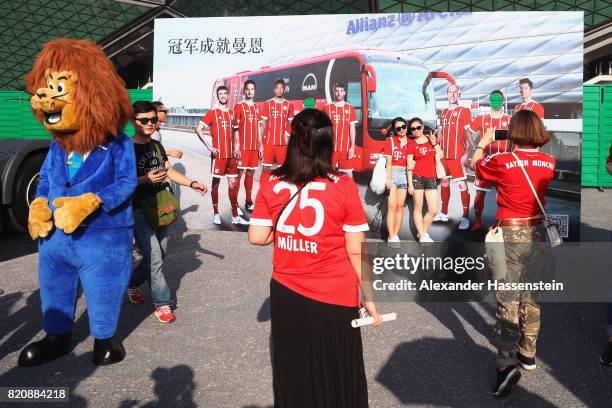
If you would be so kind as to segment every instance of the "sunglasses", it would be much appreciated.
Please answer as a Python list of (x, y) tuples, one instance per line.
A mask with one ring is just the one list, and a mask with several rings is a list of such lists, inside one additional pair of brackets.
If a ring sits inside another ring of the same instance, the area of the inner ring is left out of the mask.
[(411, 132), (417, 130), (422, 130), (423, 128), (424, 127), (420, 125), (416, 127), (410, 127), (410, 130)]
[(404, 124), (404, 125), (396, 127), (395, 128), (395, 129), (398, 133), (399, 131), (407, 129), (407, 125)]
[(155, 116), (151, 118), (133, 118), (137, 121), (138, 121), (143, 125), (148, 125), (150, 121), (153, 124), (157, 124), (159, 119), (157, 118), (159, 117)]

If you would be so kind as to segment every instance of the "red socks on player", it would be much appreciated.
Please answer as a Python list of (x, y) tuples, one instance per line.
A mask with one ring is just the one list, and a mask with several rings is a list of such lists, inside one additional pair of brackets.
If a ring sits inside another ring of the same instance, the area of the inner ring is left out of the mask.
[(461, 191), (461, 199), (463, 211), (463, 218), (468, 218), (469, 212), (470, 196), (468, 191), (467, 190), (465, 191)]
[(234, 217), (238, 216), (237, 205), (238, 207), (238, 200), (237, 200), (239, 188), (239, 183), (238, 185), (239, 180), (236, 180), (236, 185), (232, 188), (228, 188), (228, 194), (231, 206), (232, 217), (233, 216)]
[(450, 197), (451, 192), (450, 191), (450, 186), (448, 185), (441, 185), (441, 198), (442, 200), (441, 213), (446, 214), (448, 214), (448, 208)]
[(219, 181), (221, 181), (217, 178), (213, 178), (213, 179), (211, 187), (211, 195), (213, 206), (214, 214), (218, 214), (218, 197), (219, 197), (218, 193)]
[(252, 171), (247, 171), (245, 175), (244, 183), (246, 199), (246, 202), (251, 203), (252, 203), (252, 191), (254, 179), (254, 172)]
[(477, 191), (476, 194), (474, 202), (475, 220), (474, 229), (477, 225), (480, 229), (482, 215), (484, 208), (484, 203), (486, 192), (482, 191)]

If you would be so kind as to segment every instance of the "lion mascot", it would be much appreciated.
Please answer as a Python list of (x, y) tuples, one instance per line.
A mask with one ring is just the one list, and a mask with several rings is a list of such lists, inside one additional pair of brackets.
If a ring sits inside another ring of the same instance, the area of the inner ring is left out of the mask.
[(32, 94), (31, 106), (36, 117), (54, 137), (40, 172), (40, 180), (35, 200), (31, 203), (28, 224), (31, 237), (39, 240), (39, 282), (45, 337), (26, 346), (20, 354), (18, 364), (22, 366), (36, 366), (73, 351), (72, 334), (79, 281), (82, 287), (87, 306), (91, 334), (95, 337), (93, 359), (95, 365), (108, 365), (124, 360), (125, 351), (121, 342), (113, 338), (117, 328), (123, 296), (129, 281), (132, 257), (133, 217), (131, 197), (137, 183), (133, 143), (121, 131), (131, 115), (130, 99), (123, 81), (116, 72), (112, 63), (100, 48), (89, 41), (73, 39), (57, 39), (45, 44), (26, 78), (27, 89)]

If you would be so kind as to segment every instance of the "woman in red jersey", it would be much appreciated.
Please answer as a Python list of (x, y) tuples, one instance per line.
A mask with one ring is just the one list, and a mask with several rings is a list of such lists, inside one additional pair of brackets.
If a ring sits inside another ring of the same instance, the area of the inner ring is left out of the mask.
[[(538, 281), (538, 272), (543, 268), (542, 243), (546, 241), (546, 233), (542, 223), (543, 218), (539, 202), (545, 206), (544, 194), (554, 175), (555, 158), (539, 151), (539, 147), (547, 143), (550, 137), (537, 113), (527, 110), (522, 110), (515, 113), (509, 124), (508, 137), (515, 147), (513, 152), (496, 153), (482, 160), (484, 150), (493, 142), (495, 129), (488, 129), (478, 144), (470, 163), (479, 179), (493, 182), (497, 187), (497, 209), (496, 224), (502, 229), (506, 250), (506, 272), (500, 281), (509, 283)], [(512, 385), (520, 379), (519, 366), (526, 370), (535, 370), (536, 344), (540, 327), (540, 308), (533, 291), (497, 290), (497, 326), (499, 334), (497, 383), (493, 391), (495, 396), (503, 396), (509, 393)]]
[(408, 183), (407, 176), (407, 155), (410, 143), (414, 143), (407, 136), (407, 125), (405, 119), (398, 117), (392, 120), (392, 128), (394, 132), (394, 136), (387, 138), (383, 153), (386, 159), (386, 166), (387, 174), (386, 187), (389, 191), (387, 206), (387, 216), (388, 242), (390, 246), (399, 247), (399, 232), (401, 227), (407, 192)]
[[(368, 406), (367, 389), (360, 331), (351, 327), (351, 320), (359, 317), (359, 287), (361, 283), (361, 248), (368, 226), (356, 184), (351, 178), (336, 171), (332, 166), (333, 141), (331, 121), (325, 113), (314, 109), (305, 109), (294, 118), (287, 150), (287, 158), (281, 167), (272, 172), (269, 183), (259, 189), (248, 233), (250, 244), (265, 245), (274, 242), (273, 271), (270, 286), (274, 407), (307, 408), (360, 408)], [(363, 305), (375, 320), (375, 326), (381, 325), (382, 319), (373, 302), (367, 299)]]
[[(408, 189), (409, 194), (413, 196), (414, 202), (414, 212), (413, 217), (420, 242), (433, 242), (428, 233), (428, 230), (434, 218), (437, 211), (438, 201), (436, 163), (435, 155), (438, 154), (441, 160), (443, 157), (443, 152), (437, 141), (435, 133), (427, 136), (423, 133), (424, 127), (421, 118), (412, 118), (409, 123), (409, 129), (411, 133), (415, 138), (408, 153), (408, 167), (413, 168), (408, 174), (408, 180), (409, 184)], [(423, 217), (423, 203), (426, 199), (427, 207), (427, 213)]]

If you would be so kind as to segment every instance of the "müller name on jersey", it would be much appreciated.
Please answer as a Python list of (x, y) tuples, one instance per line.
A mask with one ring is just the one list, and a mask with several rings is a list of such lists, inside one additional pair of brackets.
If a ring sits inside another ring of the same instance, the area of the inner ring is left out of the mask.
[(300, 238), (295, 238), (290, 235), (284, 237), (279, 235), (277, 238), (277, 248), (295, 252), (306, 252), (310, 253), (317, 254), (317, 243)]

